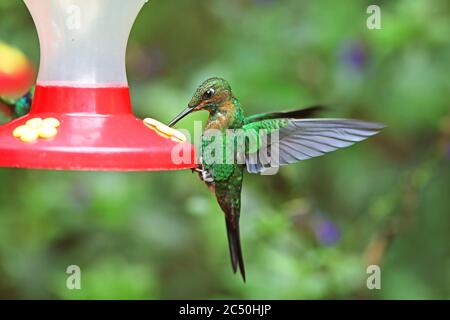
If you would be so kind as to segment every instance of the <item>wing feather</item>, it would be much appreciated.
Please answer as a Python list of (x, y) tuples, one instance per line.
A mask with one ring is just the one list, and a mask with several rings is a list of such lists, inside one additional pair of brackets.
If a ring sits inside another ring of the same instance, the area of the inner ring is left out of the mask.
[(284, 112), (279, 112), (259, 114), (247, 117), (247, 121), (250, 123), (265, 120), (285, 118), (293, 119), (310, 118), (325, 110), (325, 107), (321, 106), (313, 106), (303, 109), (295, 110)]
[[(258, 151), (246, 155), (247, 170), (251, 173), (262, 173), (266, 168), (276, 167), (320, 156), (338, 149), (348, 147), (378, 133), (384, 126), (380, 124), (350, 119), (285, 119), (285, 126), (279, 127), (280, 121), (279, 120), (272, 125), (277, 129), (272, 131), (278, 132), (278, 141), (272, 141), (272, 139), (267, 139), (268, 143), (262, 144)], [(271, 126), (271, 120), (265, 120), (258, 123), (252, 123), (251, 130), (266, 129)], [(277, 150), (278, 159), (272, 159), (270, 151), (274, 149)]]

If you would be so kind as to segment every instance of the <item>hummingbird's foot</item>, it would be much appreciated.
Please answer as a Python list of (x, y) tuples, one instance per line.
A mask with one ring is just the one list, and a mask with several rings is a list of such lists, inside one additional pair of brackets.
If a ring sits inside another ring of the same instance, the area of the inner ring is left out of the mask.
[(204, 167), (200, 165), (199, 167), (192, 169), (193, 172), (197, 172), (198, 173), (201, 180), (208, 184), (213, 183), (214, 181), (214, 179), (212, 175), (208, 170), (204, 169)]
[(214, 181), (214, 179), (210, 172), (206, 170), (202, 170), (200, 174), (201, 176), (201, 178), (204, 182), (209, 183), (213, 183)]
[(202, 165), (197, 166), (199, 167), (193, 168), (191, 169), (192, 173), (196, 173), (201, 174), (203, 171), (204, 170)]
[(206, 169), (205, 168), (202, 163), (202, 158), (200, 158), (200, 163), (198, 166), (198, 167), (191, 169), (193, 173), (195, 172), (199, 174), (200, 179), (208, 185), (208, 186), (214, 183), (214, 179), (211, 173)]

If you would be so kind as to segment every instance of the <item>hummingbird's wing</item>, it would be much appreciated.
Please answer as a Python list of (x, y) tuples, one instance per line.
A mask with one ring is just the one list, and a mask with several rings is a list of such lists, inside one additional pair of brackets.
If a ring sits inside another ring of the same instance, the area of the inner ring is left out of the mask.
[(253, 115), (246, 118), (246, 123), (251, 123), (266, 120), (285, 118), (294, 119), (301, 119), (310, 118), (325, 110), (326, 108), (322, 106), (313, 106), (304, 109), (294, 110), (293, 111), (281, 112), (268, 113)]
[(245, 125), (244, 129), (247, 133), (251, 132), (258, 135), (256, 147), (248, 146), (245, 160), (247, 169), (251, 173), (262, 173), (268, 169), (277, 167), (320, 156), (338, 149), (350, 146), (357, 142), (362, 141), (378, 133), (384, 126), (379, 124), (356, 120), (346, 119), (275, 119), (273, 120), (266, 120)]

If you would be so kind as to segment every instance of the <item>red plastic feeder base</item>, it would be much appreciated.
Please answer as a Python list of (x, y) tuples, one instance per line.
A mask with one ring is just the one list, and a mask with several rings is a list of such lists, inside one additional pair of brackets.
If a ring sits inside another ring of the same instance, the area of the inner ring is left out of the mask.
[[(128, 171), (170, 170), (187, 169), (195, 166), (195, 154), (194, 147), (187, 143), (180, 144), (160, 135), (145, 125), (141, 119), (137, 119), (132, 113), (128, 87), (86, 88), (37, 86), (30, 114), (0, 126), (0, 167), (7, 167), (64, 170)], [(29, 120), (35, 118), (56, 118), (60, 123), (55, 136), (51, 138), (39, 138), (31, 142), (25, 142), (14, 136), (14, 131)]]

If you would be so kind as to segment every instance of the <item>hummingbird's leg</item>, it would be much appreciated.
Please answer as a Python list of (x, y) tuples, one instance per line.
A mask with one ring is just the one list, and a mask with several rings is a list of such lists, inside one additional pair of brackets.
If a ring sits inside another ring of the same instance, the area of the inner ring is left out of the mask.
[(214, 191), (214, 179), (211, 173), (206, 169), (202, 163), (202, 158), (200, 157), (198, 166), (195, 168), (193, 168), (191, 169), (193, 173), (198, 173), (200, 180), (201, 180), (206, 183), (207, 187), (212, 191)]
[(201, 173), (203, 171), (201, 167), (200, 166), (198, 167), (190, 169), (192, 170), (192, 173)]
[(198, 166), (196, 167), (191, 169), (192, 171), (192, 173), (201, 173), (204, 169), (202, 162), (202, 157), (200, 157), (198, 162)]
[(203, 165), (199, 165), (198, 167), (191, 169), (193, 173), (197, 173), (198, 174), (200, 179), (208, 185), (214, 182), (212, 175), (209, 172), (209, 171), (204, 168)]
[(213, 183), (214, 181), (214, 179), (210, 172), (207, 170), (203, 170), (198, 174), (200, 174), (201, 180), (205, 182), (206, 183)]
[(213, 183), (214, 181), (214, 179), (212, 175), (208, 170), (203, 167), (203, 165), (200, 165), (196, 168), (192, 169), (193, 172), (197, 172), (198, 173), (201, 180), (207, 183)]
[(202, 180), (207, 186), (210, 191), (214, 192), (215, 190), (214, 178), (213, 177), (209, 171), (200, 167), (192, 169), (193, 172), (197, 172), (199, 176), (200, 180)]

